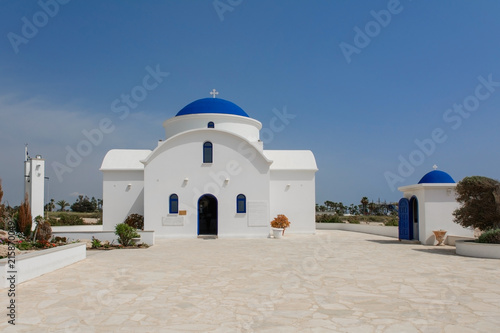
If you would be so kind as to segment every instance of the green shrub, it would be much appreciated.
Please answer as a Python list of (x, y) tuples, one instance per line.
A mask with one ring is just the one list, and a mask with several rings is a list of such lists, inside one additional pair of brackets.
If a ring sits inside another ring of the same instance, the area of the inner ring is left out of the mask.
[(382, 216), (369, 216), (368, 219), (369, 222), (384, 222), (387, 220)]
[(140, 237), (140, 236), (136, 231), (136, 229), (124, 223), (122, 223), (115, 226), (115, 234), (119, 237), (118, 241), (121, 245), (126, 246), (133, 245), (132, 237), (133, 238)]
[(351, 224), (360, 224), (360, 220), (357, 218), (351, 218), (353, 219), (348, 219), (348, 222)]
[(389, 220), (388, 219), (385, 223), (385, 226), (398, 226), (398, 220), (399, 219), (393, 218)]
[(323, 223), (325, 218), (324, 218), (326, 214), (316, 214), (315, 217), (315, 222), (318, 223)]
[(92, 213), (88, 213), (84, 215), (86, 216), (83, 217), (94, 218), (98, 219), (102, 218), (102, 213), (100, 212), (96, 212)]
[(464, 227), (470, 227), (477, 228), (484, 231), (500, 228), (500, 182), (490, 178), (480, 176), (464, 177), (456, 186), (457, 201), (462, 205), (453, 212), (454, 222), (459, 224)]
[(97, 248), (101, 247), (102, 243), (101, 245), (100, 239), (99, 241), (96, 237), (95, 239), (92, 235), (92, 240), (91, 247), (93, 248)]
[(352, 224), (360, 224), (360, 217), (358, 216), (349, 216), (348, 218), (347, 216), (347, 221)]
[(16, 244), (16, 247), (20, 250), (22, 251), (29, 250), (33, 249), (34, 246), (33, 246), (32, 242), (31, 242), (27, 240), (22, 240), (20, 243)]
[(478, 238), (477, 242), (481, 243), (500, 244), (500, 229), (492, 229), (494, 230), (489, 230), (485, 232)]
[(69, 214), (63, 213), (65, 214), (59, 214), (59, 219), (55, 218), (51, 218), (48, 220), (51, 226), (58, 226), (79, 225), (83, 225), (84, 223), (82, 218), (76, 215)]
[(144, 218), (142, 215), (138, 214), (132, 214), (128, 216), (124, 222), (125, 223), (130, 226), (136, 229), (144, 230)]
[(320, 214), (316, 215), (316, 222), (321, 223), (343, 223), (343, 222), (338, 215), (330, 214)]

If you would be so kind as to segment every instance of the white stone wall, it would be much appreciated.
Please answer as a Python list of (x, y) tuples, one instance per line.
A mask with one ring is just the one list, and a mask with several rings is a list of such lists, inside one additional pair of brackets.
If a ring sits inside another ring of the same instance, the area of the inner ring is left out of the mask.
[(113, 231), (116, 225), (123, 222), (132, 213), (144, 215), (144, 172), (140, 170), (118, 171), (103, 171), (103, 230)]
[(473, 229), (465, 228), (454, 222), (452, 213), (460, 206), (458, 202), (456, 202), (453, 189), (451, 197), (449, 200), (446, 193), (446, 189), (431, 189), (426, 192), (426, 197), (435, 196), (436, 201), (431, 201), (430, 197), (425, 204), (425, 223), (423, 224), (423, 237), (419, 238), (423, 244), (433, 245), (435, 241), (433, 230), (438, 230), (442, 229), (447, 231), (447, 235), (473, 237), (474, 233)]
[(384, 226), (374, 225), (360, 224), (338, 223), (316, 223), (316, 230), (342, 230), (356, 232), (372, 234), (378, 235), (395, 238), (399, 238), (399, 232), (397, 226)]
[(271, 196), (271, 220), (279, 214), (285, 214), (291, 223), (290, 228), (285, 232), (296, 233), (315, 233), (315, 171), (276, 170), (271, 172), (270, 194)]

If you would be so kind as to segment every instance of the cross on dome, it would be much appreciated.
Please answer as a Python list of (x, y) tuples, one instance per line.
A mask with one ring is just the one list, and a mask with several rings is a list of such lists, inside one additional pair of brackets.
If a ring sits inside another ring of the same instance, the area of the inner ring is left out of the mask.
[(439, 169), (438, 168), (438, 167), (435, 163), (433, 166), (434, 171), (435, 170)]
[(216, 98), (216, 94), (217, 95), (220, 93), (215, 90), (217, 89), (213, 89), (210, 93), (213, 97), (214, 98)]

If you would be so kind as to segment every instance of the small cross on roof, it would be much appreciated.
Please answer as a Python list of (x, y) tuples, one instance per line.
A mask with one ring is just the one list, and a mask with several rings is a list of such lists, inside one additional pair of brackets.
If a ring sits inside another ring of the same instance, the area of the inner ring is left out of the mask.
[(216, 98), (216, 95), (220, 94), (215, 90), (217, 89), (214, 89), (209, 93), (214, 97), (212, 98)]

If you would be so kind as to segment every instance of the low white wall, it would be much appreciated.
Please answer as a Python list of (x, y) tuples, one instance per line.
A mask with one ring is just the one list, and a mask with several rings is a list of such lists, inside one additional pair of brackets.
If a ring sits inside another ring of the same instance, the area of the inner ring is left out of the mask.
[[(13, 270), (9, 267), (13, 259), (4, 258), (0, 260), (0, 287), (5, 288), (10, 287), (10, 281), (6, 279), (12, 275), (16, 275), (15, 282), (16, 285), (42, 275), (67, 266), (82, 260), (86, 258), (86, 243), (75, 243), (44, 250), (37, 251), (30, 253), (16, 256), (14, 264), (15, 266)], [(16, 273), (9, 273), (14, 270)]]
[(475, 238), (473, 237), (455, 236), (446, 234), (445, 244), (452, 246), (454, 246), (456, 245), (456, 241), (461, 240), (475, 240)]
[(465, 240), (456, 240), (455, 244), (456, 246), (456, 254), (464, 256), (483, 258), (500, 259), (500, 244), (477, 243), (473, 241)]
[(66, 232), (71, 231), (69, 232), (79, 231), (90, 232), (99, 231), (103, 231), (103, 225), (75, 225), (71, 226), (53, 226), (51, 227), (53, 232)]
[(373, 234), (389, 237), (395, 238), (399, 238), (398, 227), (396, 226), (377, 226), (362, 224), (333, 223), (316, 223), (316, 230), (341, 230)]
[[(114, 242), (114, 244), (118, 244), (118, 236), (112, 231), (69, 231), (61, 232), (53, 230), (53, 236), (66, 237), (68, 241), (72, 241), (95, 238), (101, 241), (105, 241)], [(141, 237), (141, 242), (151, 246), (154, 245), (154, 241), (155, 237), (154, 235), (154, 231), (138, 231)]]

